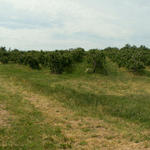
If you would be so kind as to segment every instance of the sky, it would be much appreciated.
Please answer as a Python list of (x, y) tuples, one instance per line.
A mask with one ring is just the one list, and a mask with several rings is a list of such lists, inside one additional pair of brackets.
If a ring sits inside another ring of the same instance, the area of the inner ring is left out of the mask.
[(103, 48), (111, 46), (114, 47), (121, 47), (128, 43), (132, 45), (144, 45), (150, 47), (150, 21), (149, 17), (150, 11), (150, 0), (0, 0), (0, 46), (5, 46), (12, 49), (16, 48), (22, 50), (45, 50), (66, 49), (71, 48), (82, 47), (86, 49), (97, 48)]

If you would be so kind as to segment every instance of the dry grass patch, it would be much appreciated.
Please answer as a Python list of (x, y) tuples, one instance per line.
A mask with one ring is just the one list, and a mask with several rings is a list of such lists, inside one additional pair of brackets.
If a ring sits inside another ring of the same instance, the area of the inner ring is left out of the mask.
[(1, 104), (0, 105), (0, 128), (6, 127), (10, 126), (9, 120), (10, 116), (9, 112), (6, 110), (5, 111), (5, 107)]

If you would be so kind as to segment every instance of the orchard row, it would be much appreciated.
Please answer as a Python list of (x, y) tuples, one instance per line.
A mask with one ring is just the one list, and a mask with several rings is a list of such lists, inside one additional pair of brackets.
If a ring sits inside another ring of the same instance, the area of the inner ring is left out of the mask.
[(33, 69), (39, 69), (43, 67), (48, 67), (52, 73), (59, 74), (60, 74), (67, 71), (71, 71), (75, 65), (76, 65), (80, 63), (85, 63), (87, 72), (95, 73), (97, 72), (101, 72), (105, 73), (107, 72), (106, 61), (106, 56), (110, 59), (115, 63), (117, 63), (119, 67), (124, 67), (133, 72), (140, 72), (144, 70), (146, 66), (150, 66), (150, 49), (144, 46), (137, 47), (135, 46), (126, 45), (123, 48), (119, 49), (117, 48), (113, 48), (109, 47), (103, 50), (93, 49), (86, 51), (82, 48), (71, 49), (67, 50), (45, 51), (20, 51), (16, 49), (14, 50), (6, 50), (5, 46), (0, 48), (0, 62), (4, 64), (11, 63), (26, 65), (32, 68)]

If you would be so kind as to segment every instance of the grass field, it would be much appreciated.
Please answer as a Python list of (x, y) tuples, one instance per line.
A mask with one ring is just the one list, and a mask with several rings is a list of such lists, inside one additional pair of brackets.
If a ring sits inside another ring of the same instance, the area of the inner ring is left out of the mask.
[(80, 149), (87, 150), (108, 150), (115, 149), (124, 150), (131, 149), (139, 150), (150, 149), (150, 74), (148, 70), (142, 75), (135, 75), (127, 72), (123, 69), (118, 69), (115, 65), (110, 68), (108, 75), (92, 74), (80, 73), (80, 71), (70, 74), (55, 75), (50, 73), (48, 69), (44, 69), (36, 71), (27, 67), (13, 64), (3, 65), (1, 63), (0, 68), (0, 146), (0, 150), (34, 150), (71, 149), (76, 150)]

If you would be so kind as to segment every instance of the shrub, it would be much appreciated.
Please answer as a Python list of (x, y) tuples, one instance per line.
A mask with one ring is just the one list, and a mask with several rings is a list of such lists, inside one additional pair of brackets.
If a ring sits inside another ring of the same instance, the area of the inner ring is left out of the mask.
[(29, 68), (36, 69), (40, 69), (40, 67), (38, 61), (34, 58), (30, 56), (27, 56), (25, 59), (24, 63), (25, 65), (29, 65), (31, 67)]
[(145, 70), (145, 67), (143, 63), (139, 61), (132, 59), (129, 60), (129, 65), (127, 65), (127, 69), (132, 72), (142, 72), (143, 70), (144, 68)]
[(84, 54), (84, 49), (82, 48), (79, 48), (71, 50), (71, 52), (72, 58), (74, 62), (82, 62)]
[(6, 47), (0, 47), (0, 53), (4, 53), (7, 52)]
[(126, 68), (130, 71), (135, 72), (142, 72), (143, 70), (144, 69), (145, 69), (144, 63), (141, 61), (142, 56), (141, 52), (140, 52), (136, 51), (138, 52), (132, 53), (132, 55), (129, 60), (128, 60), (126, 64)]
[(25, 56), (23, 55), (19, 55), (15, 62), (19, 64), (24, 64), (25, 60)]
[(143, 47), (136, 48), (138, 47), (134, 46), (131, 46), (127, 44), (128, 45), (126, 45), (122, 48), (121, 49), (116, 51), (112, 49), (110, 51), (110, 48), (105, 51), (107, 52), (105, 52), (107, 55), (112, 61), (117, 63), (119, 67), (124, 67), (128, 69), (130, 71), (135, 72), (139, 72), (144, 71), (142, 70), (146, 67), (144, 66), (150, 64), (150, 53), (147, 48)]
[(90, 50), (87, 54), (87, 62), (92, 70), (93, 73), (98, 72), (106, 73), (106, 69), (105, 66), (106, 62), (104, 53), (96, 49), (94, 49)]
[(0, 58), (0, 62), (4, 64), (8, 64), (8, 57), (6, 56), (4, 56)]
[(66, 70), (71, 67), (72, 63), (72, 59), (69, 53), (69, 52), (62, 53), (62, 52), (57, 51), (55, 52), (51, 52), (49, 56), (49, 66), (52, 73), (60, 74), (64, 72)]

